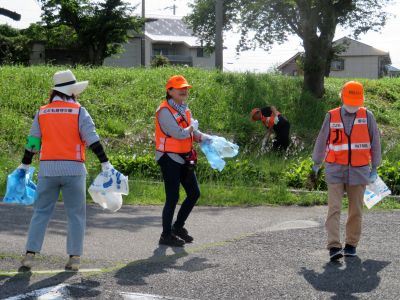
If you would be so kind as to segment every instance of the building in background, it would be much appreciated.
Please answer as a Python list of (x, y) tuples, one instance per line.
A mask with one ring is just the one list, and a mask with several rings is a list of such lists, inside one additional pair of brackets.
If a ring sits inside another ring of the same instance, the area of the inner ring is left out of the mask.
[[(171, 64), (180, 65), (184, 65), (209, 69), (215, 68), (215, 58), (214, 53), (207, 53), (197, 38), (184, 22), (181, 18), (175, 18), (171, 17), (167, 18), (166, 17), (154, 19), (150, 22), (146, 22), (145, 37), (145, 65), (149, 66), (153, 58), (157, 55), (161, 55), (167, 58)], [(132, 36), (127, 43), (123, 45), (125, 50), (121, 55), (106, 58), (104, 62), (105, 66), (132, 67), (141, 66), (141, 36), (132, 34)]]
[[(391, 63), (391, 59), (389, 53), (375, 48), (371, 46), (347, 37), (345, 37), (333, 42), (333, 45), (343, 45), (344, 51), (338, 54), (336, 59), (331, 62), (331, 69), (329, 77), (348, 78), (366, 78), (375, 79), (390, 75), (388, 71)], [(296, 63), (303, 53), (299, 52), (294, 56), (277, 67), (279, 71), (286, 75), (293, 76), (302, 75), (301, 64)]]

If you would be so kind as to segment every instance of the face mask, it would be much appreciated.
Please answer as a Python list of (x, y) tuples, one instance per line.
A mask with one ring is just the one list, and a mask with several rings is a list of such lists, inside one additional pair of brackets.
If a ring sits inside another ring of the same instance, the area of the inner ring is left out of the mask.
[(343, 107), (348, 113), (356, 113), (358, 111), (359, 107), (360, 106), (349, 106), (344, 104)]

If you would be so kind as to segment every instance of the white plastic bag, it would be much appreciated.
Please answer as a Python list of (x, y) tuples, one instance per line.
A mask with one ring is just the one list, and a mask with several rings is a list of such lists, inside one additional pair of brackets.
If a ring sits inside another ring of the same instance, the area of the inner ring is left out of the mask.
[(223, 137), (215, 136), (211, 136), (210, 139), (211, 141), (206, 140), (199, 145), (202, 151), (206, 156), (212, 168), (217, 170), (222, 171), (225, 165), (223, 158), (229, 157), (233, 157), (237, 155), (239, 151), (239, 146), (233, 143), (228, 141)]
[(98, 175), (90, 186), (88, 191), (94, 202), (98, 204), (105, 209), (115, 212), (121, 208), (122, 204), (122, 195), (127, 195), (129, 192), (128, 177), (114, 169), (103, 171)]
[(390, 190), (380, 177), (378, 176), (374, 183), (367, 185), (364, 195), (364, 202), (368, 209), (370, 209), (379, 202), (385, 197), (391, 194)]

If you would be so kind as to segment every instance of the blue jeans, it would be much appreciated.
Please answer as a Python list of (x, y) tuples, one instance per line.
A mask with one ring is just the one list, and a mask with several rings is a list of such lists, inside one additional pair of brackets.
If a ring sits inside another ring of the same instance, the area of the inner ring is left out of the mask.
[(38, 198), (34, 204), (34, 209), (28, 232), (28, 237), (26, 247), (26, 251), (40, 252), (42, 247), (43, 242), (47, 226), (53, 212), (61, 190), (68, 222), (67, 239), (67, 253), (70, 255), (82, 255), (86, 221), (86, 176), (55, 176), (53, 177), (39, 177), (37, 187)]
[(172, 222), (176, 206), (179, 199), (179, 193), (180, 185), (181, 183), (187, 195), (185, 200), (183, 202), (177, 216), (174, 226), (178, 228), (183, 228), (184, 224), (200, 196), (200, 192), (196, 176), (194, 170), (189, 170), (185, 164), (180, 164), (171, 159), (168, 155), (165, 154), (158, 160), (164, 181), (166, 196), (166, 201), (163, 210), (162, 215), (163, 231), (162, 235), (167, 235), (171, 233)]

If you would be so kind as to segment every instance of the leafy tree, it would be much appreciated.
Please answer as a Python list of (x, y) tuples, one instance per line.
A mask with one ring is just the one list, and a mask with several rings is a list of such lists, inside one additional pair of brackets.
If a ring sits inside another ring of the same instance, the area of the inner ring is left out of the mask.
[(13, 28), (8, 25), (0, 25), (0, 64), (28, 64), (29, 60), (29, 40), (25, 36), (21, 34), (19, 30)]
[[(394, 0), (359, 0), (355, 1), (347, 0), (224, 0), (224, 30), (231, 30), (235, 23), (240, 27), (241, 39), (237, 47), (238, 51), (252, 49), (259, 46), (267, 50), (271, 48), (274, 42), (282, 43), (293, 33), (302, 39), (305, 51), (304, 62), (304, 88), (317, 97), (321, 97), (324, 92), (324, 76), (327, 66), (327, 61), (332, 54), (332, 43), (337, 25), (352, 29), (355, 37), (370, 30), (378, 30), (385, 25), (387, 16), (383, 11), (383, 7)], [(215, 0), (195, 0), (191, 7), (193, 12), (186, 19), (197, 35), (205, 42), (207, 47), (213, 47), (215, 36)]]
[(152, 59), (151, 64), (152, 67), (161, 67), (170, 65), (170, 60), (166, 57), (160, 54), (161, 55), (157, 55)]
[(116, 54), (121, 52), (121, 44), (127, 42), (129, 35), (128, 30), (140, 32), (142, 27), (142, 21), (139, 17), (134, 17), (130, 15), (135, 8), (120, 0), (105, 0), (101, 1), (79, 0), (40, 0), (43, 13), (42, 18), (47, 27), (51, 28), (63, 25), (69, 26), (75, 31), (77, 40), (81, 47), (87, 50), (90, 58), (90, 63), (94, 65), (101, 65), (106, 57)]

